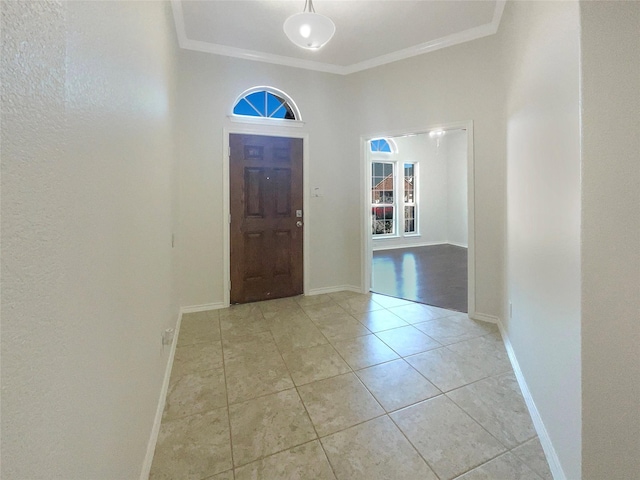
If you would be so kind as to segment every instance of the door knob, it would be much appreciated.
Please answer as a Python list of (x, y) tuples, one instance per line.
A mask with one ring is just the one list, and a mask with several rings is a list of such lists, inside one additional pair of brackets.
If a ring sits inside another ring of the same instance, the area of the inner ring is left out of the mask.
[(296, 224), (297, 227), (302, 227), (303, 223), (302, 221), (297, 221)]

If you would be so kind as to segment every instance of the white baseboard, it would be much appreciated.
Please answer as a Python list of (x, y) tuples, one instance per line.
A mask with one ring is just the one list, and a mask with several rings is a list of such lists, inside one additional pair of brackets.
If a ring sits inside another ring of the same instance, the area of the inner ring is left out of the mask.
[(519, 365), (517, 358), (502, 322), (496, 318), (499, 329), (515, 375), (519, 385), (536, 431), (548, 462), (554, 480), (567, 480), (560, 463), (556, 452), (540, 414), (535, 403)]
[(200, 305), (196, 305), (181, 307), (181, 314), (190, 313), (194, 313), (212, 310), (220, 309), (228, 307), (228, 305), (225, 305), (222, 301), (217, 303), (213, 303)]
[(159, 433), (164, 410), (175, 353), (182, 317), (182, 312), (180, 312), (175, 327), (173, 340), (167, 364), (165, 370), (165, 374), (158, 402), (154, 420), (140, 477), (140, 480), (148, 480), (151, 468), (156, 445)]
[(485, 314), (474, 312), (469, 312), (468, 316), (472, 319), (485, 322), (499, 325), (500, 321), (498, 317), (493, 316)]
[(441, 245), (451, 245), (464, 248), (468, 248), (468, 245), (458, 243), (450, 242), (444, 241), (446, 242), (426, 242), (418, 243), (398, 244), (377, 246), (373, 246), (372, 249), (374, 251), (378, 251), (398, 249), (408, 248), (421, 247)]
[(357, 293), (364, 293), (361, 288), (361, 287), (349, 285), (338, 285), (340, 286), (326, 287), (311, 289), (305, 295), (309, 296), (332, 293), (343, 291), (351, 291)]
[[(377, 246), (374, 245), (372, 248), (373, 251), (377, 251), (399, 249), (404, 248), (423, 247), (427, 246), (444, 245), (448, 242), (437, 242), (408, 243)], [(383, 241), (382, 239), (378, 241)]]

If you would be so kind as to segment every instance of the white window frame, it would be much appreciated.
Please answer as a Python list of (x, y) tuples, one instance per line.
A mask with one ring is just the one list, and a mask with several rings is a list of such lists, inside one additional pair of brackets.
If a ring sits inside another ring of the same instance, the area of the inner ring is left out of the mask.
[[(236, 97), (231, 107), (227, 116), (230, 121), (237, 123), (260, 125), (268, 126), (291, 127), (302, 127), (306, 124), (302, 119), (300, 111), (296, 103), (288, 94), (281, 90), (270, 86), (254, 86), (244, 91)], [(247, 96), (260, 91), (271, 93), (285, 100), (294, 113), (296, 120), (284, 119), (267, 117), (255, 116), (236, 115), (233, 112), (237, 103)]]
[[(403, 173), (401, 182), (399, 182), (402, 188), (402, 236), (407, 237), (420, 236), (419, 226), (419, 208), (420, 210), (419, 201), (419, 164), (415, 161), (402, 161), (402, 169)], [(404, 197), (404, 180), (405, 182), (404, 167), (409, 164), (413, 166), (413, 202), (405, 202)], [(405, 224), (406, 220), (405, 213), (405, 207), (414, 207), (414, 215), (413, 219), (414, 223), (414, 231), (410, 232), (405, 232)]]
[[(371, 164), (372, 169), (371, 178), (373, 178), (373, 164), (376, 163), (392, 165), (392, 174), (393, 180), (392, 185), (393, 199), (393, 203), (390, 204), (386, 203), (379, 204), (375, 203), (371, 200), (371, 207), (372, 215), (373, 217), (373, 208), (392, 208), (392, 232), (390, 233), (377, 234), (373, 233), (373, 222), (376, 221), (372, 218), (372, 229), (371, 234), (374, 239), (389, 238), (395, 238), (399, 236), (398, 221), (398, 213), (397, 180), (397, 161), (377, 159), (372, 161)], [(388, 152), (374, 152), (377, 153), (388, 153)]]
[[(391, 158), (393, 153), (397, 153), (397, 150), (391, 154), (387, 152), (370, 152), (370, 169), (369, 183), (373, 177), (373, 163), (384, 163), (392, 165), (394, 178), (393, 185), (393, 196), (394, 200), (393, 204), (374, 204), (372, 199), (371, 188), (369, 190), (369, 202), (371, 215), (373, 216), (373, 208), (386, 205), (393, 207), (393, 233), (387, 234), (373, 234), (373, 217), (370, 231), (370, 235), (373, 240), (381, 240), (391, 238), (413, 237), (420, 236), (419, 207), (419, 164), (415, 161), (406, 161)], [(404, 201), (404, 164), (412, 164), (414, 167), (414, 203), (408, 203)], [(414, 206), (414, 232), (404, 232), (405, 220), (405, 214), (404, 210), (405, 206)]]

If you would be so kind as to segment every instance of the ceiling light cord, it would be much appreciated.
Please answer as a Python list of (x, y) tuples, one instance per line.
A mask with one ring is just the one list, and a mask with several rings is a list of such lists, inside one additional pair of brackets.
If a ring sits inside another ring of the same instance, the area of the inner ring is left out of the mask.
[(305, 12), (307, 11), (311, 13), (316, 13), (313, 5), (313, 1), (311, 0), (306, 0), (305, 2), (305, 6), (303, 11)]

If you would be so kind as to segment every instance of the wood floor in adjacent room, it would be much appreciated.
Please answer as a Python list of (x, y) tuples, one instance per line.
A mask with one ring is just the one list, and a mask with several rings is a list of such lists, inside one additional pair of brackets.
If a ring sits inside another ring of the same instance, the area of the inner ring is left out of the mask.
[(467, 297), (467, 249), (448, 244), (374, 251), (372, 269), (373, 274), (372, 291), (377, 293), (462, 312), (468, 312)]

